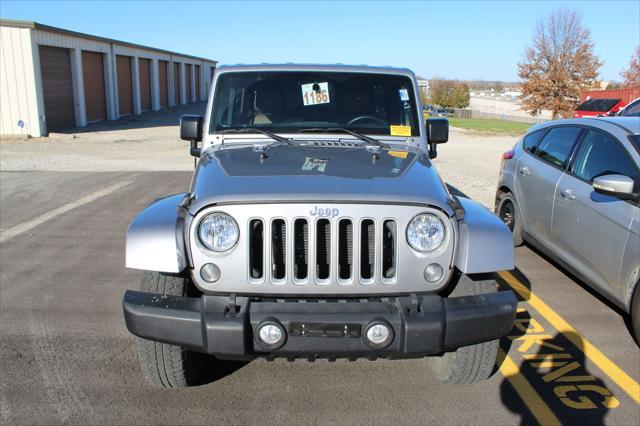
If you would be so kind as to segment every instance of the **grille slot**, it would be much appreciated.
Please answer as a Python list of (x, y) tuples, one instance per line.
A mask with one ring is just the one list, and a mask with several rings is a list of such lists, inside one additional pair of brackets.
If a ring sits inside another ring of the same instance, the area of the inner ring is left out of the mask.
[(318, 280), (328, 280), (330, 277), (331, 251), (331, 222), (327, 219), (319, 219), (316, 223), (316, 276)]
[(249, 249), (249, 273), (251, 278), (258, 280), (263, 278), (264, 274), (264, 258), (263, 260), (264, 252), (264, 224), (262, 220), (254, 219), (249, 222), (249, 236), (250, 240)]
[(294, 277), (298, 280), (305, 280), (308, 276), (308, 261), (309, 257), (308, 252), (309, 237), (308, 232), (308, 222), (304, 219), (298, 219), (294, 221)]
[(275, 280), (283, 280), (286, 276), (286, 227), (284, 219), (276, 219), (272, 221), (271, 230), (271, 246), (272, 268), (272, 278)]
[(351, 280), (353, 273), (353, 225), (351, 221), (352, 220), (344, 219), (339, 221), (338, 228), (338, 276), (340, 280)]
[(386, 220), (383, 222), (382, 233), (382, 270), (383, 278), (388, 279), (394, 278), (396, 274), (397, 257), (396, 243), (397, 245), (397, 225), (395, 221), (391, 220)]
[(360, 275), (363, 280), (370, 280), (374, 278), (375, 262), (375, 225), (373, 220), (369, 219), (366, 219), (361, 221), (360, 244), (361, 247), (360, 252)]

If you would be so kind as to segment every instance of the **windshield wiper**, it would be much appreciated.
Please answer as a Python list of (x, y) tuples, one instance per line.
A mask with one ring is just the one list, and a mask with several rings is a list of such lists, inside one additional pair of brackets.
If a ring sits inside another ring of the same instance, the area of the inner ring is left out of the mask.
[(233, 129), (222, 130), (222, 133), (252, 133), (256, 132), (267, 136), (276, 141), (290, 145), (293, 145), (293, 139), (283, 137), (268, 131), (256, 128), (235, 128)]
[(367, 143), (378, 146), (382, 148), (388, 148), (387, 145), (375, 139), (370, 137), (350, 130), (345, 128), (309, 128), (307, 129), (301, 129), (300, 132), (322, 132), (326, 133), (331, 132), (340, 132), (349, 134)]

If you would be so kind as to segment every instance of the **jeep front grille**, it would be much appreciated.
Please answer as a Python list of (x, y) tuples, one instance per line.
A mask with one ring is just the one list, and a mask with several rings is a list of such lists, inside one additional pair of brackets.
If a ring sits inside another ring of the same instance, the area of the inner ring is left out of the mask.
[[(449, 280), (450, 272), (445, 273), (440, 283), (429, 283), (424, 278), (424, 268), (435, 261), (449, 271), (454, 251), (454, 229), (451, 220), (441, 211), (428, 206), (412, 205), (329, 203), (325, 205), (291, 202), (266, 204), (240, 204), (212, 206), (199, 212), (190, 223), (190, 248), (193, 276), (198, 287), (205, 291), (233, 294), (309, 295), (374, 294), (437, 291)], [(213, 211), (221, 211), (233, 217), (238, 223), (240, 234), (237, 244), (227, 252), (213, 252), (205, 250), (198, 240), (197, 226), (203, 216)], [(405, 231), (412, 218), (425, 211), (437, 214), (447, 226), (447, 237), (443, 247), (429, 254), (419, 253), (410, 248), (405, 238)], [(205, 282), (197, 272), (207, 263), (213, 263), (220, 268), (221, 278), (213, 283)]]
[[(276, 285), (285, 283), (287, 271), (292, 271), (294, 283), (301, 284), (312, 282), (322, 285), (330, 284), (333, 275), (339, 285), (347, 285), (359, 282), (364, 285), (371, 284), (375, 281), (378, 265), (381, 265), (380, 274), (386, 280), (393, 280), (397, 274), (396, 233), (397, 224), (395, 220), (387, 220), (377, 223), (372, 219), (361, 219), (354, 230), (353, 219), (339, 218), (333, 222), (338, 225), (333, 227), (331, 219), (321, 218), (313, 221), (297, 218), (292, 223), (280, 218), (271, 220), (263, 219), (252, 219), (249, 223), (248, 271), (250, 278), (257, 281), (265, 279)], [(268, 244), (265, 244), (265, 235), (269, 235)], [(292, 256), (287, 255), (288, 249), (292, 250)], [(269, 264), (263, 265), (264, 259), (268, 259)], [(293, 263), (290, 269), (289, 260)], [(288, 227), (293, 226), (292, 231)]]

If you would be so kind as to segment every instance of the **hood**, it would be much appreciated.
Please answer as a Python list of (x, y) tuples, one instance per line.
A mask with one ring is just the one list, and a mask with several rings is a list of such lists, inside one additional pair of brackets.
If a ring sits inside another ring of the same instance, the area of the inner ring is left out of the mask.
[(449, 196), (432, 164), (424, 154), (410, 151), (381, 150), (375, 155), (363, 147), (335, 148), (304, 146), (272, 145), (262, 155), (251, 147), (233, 148), (203, 152), (192, 184), (191, 193), (195, 196), (190, 206), (190, 211), (195, 212), (208, 205), (220, 203), (319, 202), (344, 202), (405, 203), (427, 204), (439, 207), (452, 215), (452, 210), (448, 203)]

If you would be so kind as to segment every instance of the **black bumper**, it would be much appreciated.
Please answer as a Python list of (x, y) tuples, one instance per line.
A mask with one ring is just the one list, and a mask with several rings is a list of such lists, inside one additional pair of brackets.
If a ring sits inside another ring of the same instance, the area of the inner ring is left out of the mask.
[[(135, 335), (147, 339), (182, 346), (192, 350), (212, 354), (221, 359), (250, 359), (258, 356), (299, 358), (415, 357), (445, 352), (464, 346), (502, 337), (512, 329), (517, 303), (515, 295), (510, 291), (474, 296), (445, 298), (435, 295), (359, 300), (322, 301), (256, 300), (251, 298), (203, 295), (199, 298), (167, 296), (128, 290), (123, 299), (124, 316), (128, 330)], [(286, 335), (285, 343), (278, 349), (264, 349), (253, 335), (257, 327), (267, 321), (274, 322), (282, 327)], [(371, 348), (364, 337), (367, 327), (373, 322), (382, 322), (393, 329), (393, 338), (385, 348)]]

